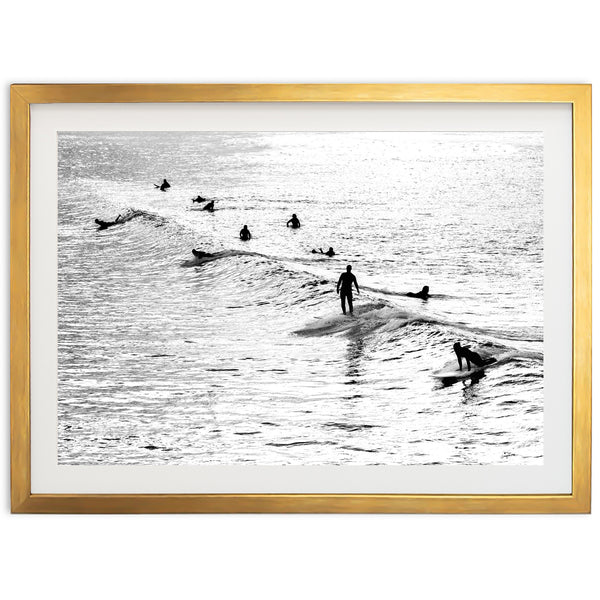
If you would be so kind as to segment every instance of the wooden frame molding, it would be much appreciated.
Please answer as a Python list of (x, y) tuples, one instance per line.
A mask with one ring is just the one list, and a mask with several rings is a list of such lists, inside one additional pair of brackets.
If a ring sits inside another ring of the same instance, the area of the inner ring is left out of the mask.
[[(28, 85), (16, 84), (11, 87), (11, 341), (11, 506), (14, 513), (249, 513), (253, 512), (286, 513), (588, 513), (591, 505), (591, 85), (386, 84), (196, 85), (145, 84), (135, 85)], [(29, 251), (30, 197), (30, 104), (43, 103), (131, 103), (136, 102), (485, 102), (570, 103), (572, 107), (573, 155), (573, 261), (572, 494), (540, 495), (286, 494), (31, 494), (30, 363), (30, 274)]]

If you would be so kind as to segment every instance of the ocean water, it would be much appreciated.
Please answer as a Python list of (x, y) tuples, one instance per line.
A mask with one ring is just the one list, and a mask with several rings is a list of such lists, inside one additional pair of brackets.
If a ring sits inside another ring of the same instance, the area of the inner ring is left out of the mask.
[[(59, 229), (59, 318), (58, 459), (59, 464), (213, 464), (308, 465), (543, 464), (543, 140), (541, 134), (520, 132), (416, 133), (325, 133), (65, 132), (58, 135)], [(432, 374), (454, 360), (454, 341), (501, 359), (478, 377), (461, 381), (439, 381)], [(349, 263), (361, 289), (353, 316), (343, 316), (334, 286)], [(113, 220), (121, 213), (125, 222), (98, 232), (94, 219)], [(199, 194), (216, 201), (214, 214), (190, 200)], [(432, 297), (426, 301), (405, 296), (429, 284)], [(331, 245), (337, 253), (333, 259), (310, 251)], [(192, 247), (216, 255), (208, 260), (194, 260)], [(242, 243), (237, 233), (246, 223), (254, 238)], [(296, 212), (303, 226), (294, 231), (285, 224)], [(153, 186), (166, 177), (173, 187), (163, 193)]]

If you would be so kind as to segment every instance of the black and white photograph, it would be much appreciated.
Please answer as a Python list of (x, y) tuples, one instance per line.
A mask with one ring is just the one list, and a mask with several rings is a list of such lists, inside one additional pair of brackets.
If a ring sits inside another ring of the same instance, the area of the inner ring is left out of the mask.
[(600, 247), (591, 234), (600, 227), (600, 210), (593, 210), (592, 179), (600, 180), (591, 144), (600, 112), (597, 5), (587, 0), (559, 4), (528, 1), (330, 2), (156, 2), (5, 2), (2, 47), (4, 203), (4, 278), (3, 445), (4, 510), (0, 518), (3, 597), (17, 600), (176, 600), (188, 598), (262, 600), (375, 600), (398, 597), (419, 600), (594, 600), (600, 589), (598, 564), (600, 440), (592, 418), (593, 378), (600, 354), (593, 355), (593, 264), (599, 283)]
[(544, 139), (541, 131), (351, 132), (60, 131), (58, 135), (58, 459), (59, 465), (544, 465)]

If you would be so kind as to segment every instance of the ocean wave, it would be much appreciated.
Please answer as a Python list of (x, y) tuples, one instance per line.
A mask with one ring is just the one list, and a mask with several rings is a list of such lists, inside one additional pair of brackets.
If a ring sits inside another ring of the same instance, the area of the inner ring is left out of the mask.
[(465, 339), (469, 340), (483, 348), (489, 349), (491, 356), (509, 350), (511, 359), (543, 361), (543, 352), (515, 347), (512, 342), (529, 338), (529, 333), (519, 337), (516, 333), (482, 328), (475, 328), (409, 311), (385, 302), (369, 302), (355, 306), (354, 314), (320, 317), (292, 333), (301, 336), (324, 336), (344, 334), (363, 337), (376, 333), (391, 336), (409, 326), (414, 327), (421, 326), (432, 330), (432, 334), (443, 333), (450, 339), (456, 339), (456, 334)]
[[(525, 347), (543, 342), (543, 327), (499, 328), (474, 326), (445, 317), (436, 307), (436, 300), (461, 298), (452, 295), (437, 293), (431, 295), (425, 310), (424, 304), (406, 296), (407, 292), (374, 286), (362, 285), (363, 294), (356, 300), (354, 314), (347, 316), (339, 314), (317, 318), (292, 332), (300, 336), (322, 336), (344, 334), (365, 336), (377, 331), (382, 333), (399, 331), (409, 325), (423, 323), (438, 330), (444, 329), (469, 340), (490, 341), (499, 347), (514, 347), (513, 342)], [(282, 256), (247, 250), (229, 249), (212, 252), (210, 247), (206, 247), (207, 255), (200, 258), (192, 256), (178, 263), (184, 268), (201, 267), (209, 263), (242, 257), (255, 257), (264, 264), (252, 266), (253, 277), (248, 280), (248, 285), (255, 287), (255, 283), (264, 291), (283, 288), (285, 278), (300, 278), (304, 280), (298, 287), (307, 290), (306, 297), (296, 291), (296, 286), (289, 287), (291, 302), (298, 303), (307, 302), (310, 308), (332, 303), (331, 292), (322, 287), (330, 284), (333, 291), (339, 273), (314, 267), (315, 262), (330, 262), (329, 258), (323, 260), (307, 257)], [(140, 217), (161, 225), (167, 223), (169, 219), (149, 211), (131, 208), (122, 217), (123, 222)], [(233, 264), (219, 272), (222, 277), (229, 278)], [(339, 303), (335, 302), (336, 313)], [(173, 222), (173, 227), (180, 224)]]
[(319, 318), (293, 333), (302, 336), (319, 336), (346, 333), (355, 333), (366, 334), (378, 330), (396, 330), (420, 319), (381, 302), (370, 302), (356, 307), (353, 315), (338, 315)]
[(200, 266), (204, 264), (226, 258), (241, 256), (252, 256), (270, 259), (274, 259), (275, 257), (255, 252), (238, 250), (226, 250), (213, 253), (207, 253), (207, 255), (202, 257), (195, 257), (181, 262), (181, 267), (193, 267)]
[(163, 225), (167, 222), (165, 218), (155, 213), (139, 209), (130, 208), (119, 213), (118, 222), (114, 225), (120, 225), (137, 218), (142, 218), (152, 222), (159, 226)]
[[(405, 296), (399, 293), (388, 293), (384, 290), (362, 285), (363, 295), (355, 300), (355, 310), (353, 315), (335, 315), (322, 317), (293, 332), (299, 336), (322, 336), (346, 333), (367, 335), (373, 331), (392, 332), (411, 324), (424, 323), (454, 331), (456, 335), (488, 340), (500, 346), (511, 345), (510, 342), (537, 343), (543, 342), (543, 328), (527, 327), (522, 330), (510, 330), (487, 327), (472, 326), (438, 316), (434, 316), (418, 310), (420, 304), (408, 299), (404, 306), (400, 306), (395, 300), (389, 299), (385, 296)], [(328, 279), (306, 270), (302, 260), (242, 250), (225, 250), (200, 258), (194, 257), (181, 263), (181, 267), (198, 267), (211, 262), (236, 257), (257, 257), (272, 263), (264, 275), (273, 280), (272, 286), (279, 288), (281, 284), (280, 279), (287, 273), (299, 274), (311, 278), (299, 287), (313, 291), (305, 300), (311, 301), (320, 294), (323, 285), (331, 284), (332, 288), (335, 284), (335, 278)], [(367, 303), (360, 302), (361, 298), (367, 298)], [(431, 296), (434, 302), (436, 296)]]

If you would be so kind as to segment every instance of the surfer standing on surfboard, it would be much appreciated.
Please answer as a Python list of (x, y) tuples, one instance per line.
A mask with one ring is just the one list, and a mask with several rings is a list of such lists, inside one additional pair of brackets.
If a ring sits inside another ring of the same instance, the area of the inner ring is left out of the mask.
[(353, 266), (348, 265), (345, 272), (340, 275), (337, 285), (337, 291), (340, 295), (342, 309), (344, 316), (346, 313), (346, 301), (347, 299), (350, 315), (353, 311), (352, 284), (356, 287), (357, 294), (360, 294), (359, 288), (356, 277), (351, 272)]
[(475, 352), (471, 351), (468, 346), (461, 346), (460, 342), (456, 342), (453, 346), (454, 351), (457, 357), (459, 365), (459, 370), (462, 370), (462, 358), (466, 359), (467, 369), (470, 372), (472, 363), (477, 367), (482, 367), (497, 361), (495, 358), (487, 358), (485, 359)]

